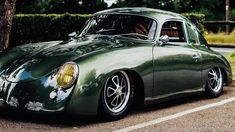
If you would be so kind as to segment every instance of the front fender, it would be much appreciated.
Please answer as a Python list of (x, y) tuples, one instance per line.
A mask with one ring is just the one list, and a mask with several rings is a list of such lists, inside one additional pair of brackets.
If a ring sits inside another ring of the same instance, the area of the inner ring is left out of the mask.
[(80, 58), (77, 62), (80, 70), (78, 80), (76, 86), (73, 90), (69, 100), (66, 105), (66, 109), (69, 113), (73, 113), (89, 115), (93, 115), (97, 114), (99, 104), (99, 100), (102, 89), (107, 78), (113, 74), (119, 71), (126, 70), (132, 70), (138, 73), (142, 78), (146, 85), (147, 89), (147, 93), (151, 94), (152, 88), (152, 83), (148, 80), (153, 80), (152, 65), (152, 46), (147, 47), (137, 47), (128, 49), (117, 50), (99, 54), (89, 56), (89, 57)]

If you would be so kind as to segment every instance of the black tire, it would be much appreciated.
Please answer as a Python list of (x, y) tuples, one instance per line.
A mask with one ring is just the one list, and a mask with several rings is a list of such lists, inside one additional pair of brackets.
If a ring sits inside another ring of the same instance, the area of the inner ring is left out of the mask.
[(121, 71), (119, 72), (114, 74), (106, 80), (105, 84), (101, 93), (99, 111), (98, 115), (101, 116), (102, 119), (111, 120), (116, 120), (121, 118), (127, 115), (129, 112), (132, 105), (134, 92), (134, 87), (133, 89), (131, 80), (128, 75), (125, 71)]
[(223, 74), (220, 68), (219, 67), (215, 67), (211, 69), (210, 69), (208, 73), (208, 76), (206, 86), (206, 92), (209, 96), (215, 98), (213, 97), (217, 97), (220, 96), (223, 90), (224, 79)]

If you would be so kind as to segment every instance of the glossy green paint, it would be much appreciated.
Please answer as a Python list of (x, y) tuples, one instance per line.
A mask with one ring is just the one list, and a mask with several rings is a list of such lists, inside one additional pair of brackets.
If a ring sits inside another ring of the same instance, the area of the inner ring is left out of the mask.
[(202, 84), (206, 85), (204, 84), (207, 82), (205, 82), (210, 68), (215, 67), (221, 67), (223, 70), (226, 85), (229, 85), (232, 81), (232, 72), (231, 67), (229, 63), (226, 59), (225, 57), (218, 53), (212, 50), (208, 47), (204, 45), (194, 45), (195, 50), (201, 55), (200, 62), (201, 60), (202, 77)]
[(176, 93), (176, 92), (192, 90), (198, 89), (202, 87), (201, 80), (201, 64), (199, 60), (195, 60), (191, 57), (194, 55), (197, 55), (197, 51), (194, 49), (192, 45), (173, 45), (169, 44), (171, 45), (159, 46), (155, 46), (153, 51), (154, 57), (154, 89), (154, 96), (162, 95), (172, 93)]
[[(69, 102), (67, 105), (68, 111), (81, 113), (90, 114), (96, 113), (96, 109), (93, 108), (95, 103), (95, 108), (98, 107), (99, 96), (105, 81), (107, 78), (116, 72), (123, 70), (132, 70), (138, 73), (142, 78), (146, 88), (145, 90), (146, 96), (151, 96), (151, 89), (153, 86), (152, 82), (153, 78), (152, 67), (152, 42), (139, 41), (134, 39), (130, 40), (122, 38), (121, 40), (115, 39), (119, 46), (116, 45), (115, 48), (110, 49), (104, 52), (99, 52), (93, 56), (93, 54), (88, 57), (84, 58), (86, 60), (80, 60), (79, 64), (80, 74), (77, 83), (77, 89), (74, 89), (73, 93)], [(76, 106), (85, 106), (80, 108)], [(78, 97), (79, 94), (79, 99)]]
[[(19, 46), (0, 53), (0, 85), (3, 89), (0, 93), (0, 97), (10, 106), (36, 111), (66, 111), (72, 113), (93, 115), (97, 113), (99, 105), (99, 98), (106, 79), (116, 72), (123, 70), (131, 70), (140, 76), (143, 82), (144, 88), (144, 93), (145, 101), (164, 98), (181, 93), (187, 93), (205, 90), (205, 86), (208, 70), (213, 67), (218, 66), (225, 70), (228, 85), (231, 81), (231, 69), (229, 64), (225, 58), (211, 50), (206, 45), (194, 45), (186, 43), (182, 45), (172, 44), (167, 44), (162, 46), (158, 45), (160, 30), (163, 23), (168, 20), (176, 20), (189, 21), (177, 14), (163, 11), (144, 8), (123, 8), (121, 9), (115, 9), (99, 12), (93, 15), (108, 14), (128, 14), (145, 16), (153, 19), (157, 21), (158, 25), (156, 39), (152, 41), (133, 39), (124, 37), (100, 36), (81, 36), (71, 40), (63, 42), (59, 41), (48, 42)], [(79, 68), (79, 73), (77, 81), (71, 88), (64, 90), (58, 89), (56, 82), (56, 74), (61, 65), (70, 61), (76, 62)], [(200, 55), (200, 59), (194, 61), (191, 57), (195, 54)], [(56, 97), (51, 100), (50, 95), (53, 92), (57, 93)]]

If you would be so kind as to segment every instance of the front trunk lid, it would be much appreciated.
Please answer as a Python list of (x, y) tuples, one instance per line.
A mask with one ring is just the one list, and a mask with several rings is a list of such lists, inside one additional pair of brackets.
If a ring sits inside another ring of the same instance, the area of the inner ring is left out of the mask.
[[(9, 52), (4, 55), (0, 56), (0, 59), (3, 58), (3, 61), (0, 62), (2, 74), (8, 81), (13, 82), (20, 82), (32, 81), (37, 79), (48, 74), (49, 74), (57, 69), (66, 62), (75, 60), (82, 56), (95, 52), (107, 49), (107, 46), (113, 45), (113, 43), (109, 41), (104, 41), (97, 39), (93, 39), (84, 38), (80, 39), (66, 42), (61, 42), (49, 44), (50, 43), (44, 43), (37, 45), (33, 45), (18, 47)], [(8, 57), (6, 58), (4, 63), (4, 57)]]

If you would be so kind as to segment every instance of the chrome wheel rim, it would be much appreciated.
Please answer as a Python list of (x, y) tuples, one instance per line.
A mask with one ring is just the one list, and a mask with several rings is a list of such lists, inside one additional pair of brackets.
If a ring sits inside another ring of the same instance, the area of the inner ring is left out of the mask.
[(222, 74), (220, 68), (214, 68), (210, 70), (208, 74), (208, 84), (211, 90), (213, 90), (215, 92), (219, 92), (221, 89), (222, 84), (223, 86), (222, 82), (223, 82), (222, 78)]
[(123, 71), (120, 72), (107, 79), (104, 89), (104, 101), (106, 106), (111, 112), (116, 113), (120, 112), (124, 110), (129, 100), (130, 94), (130, 81), (128, 75)]

